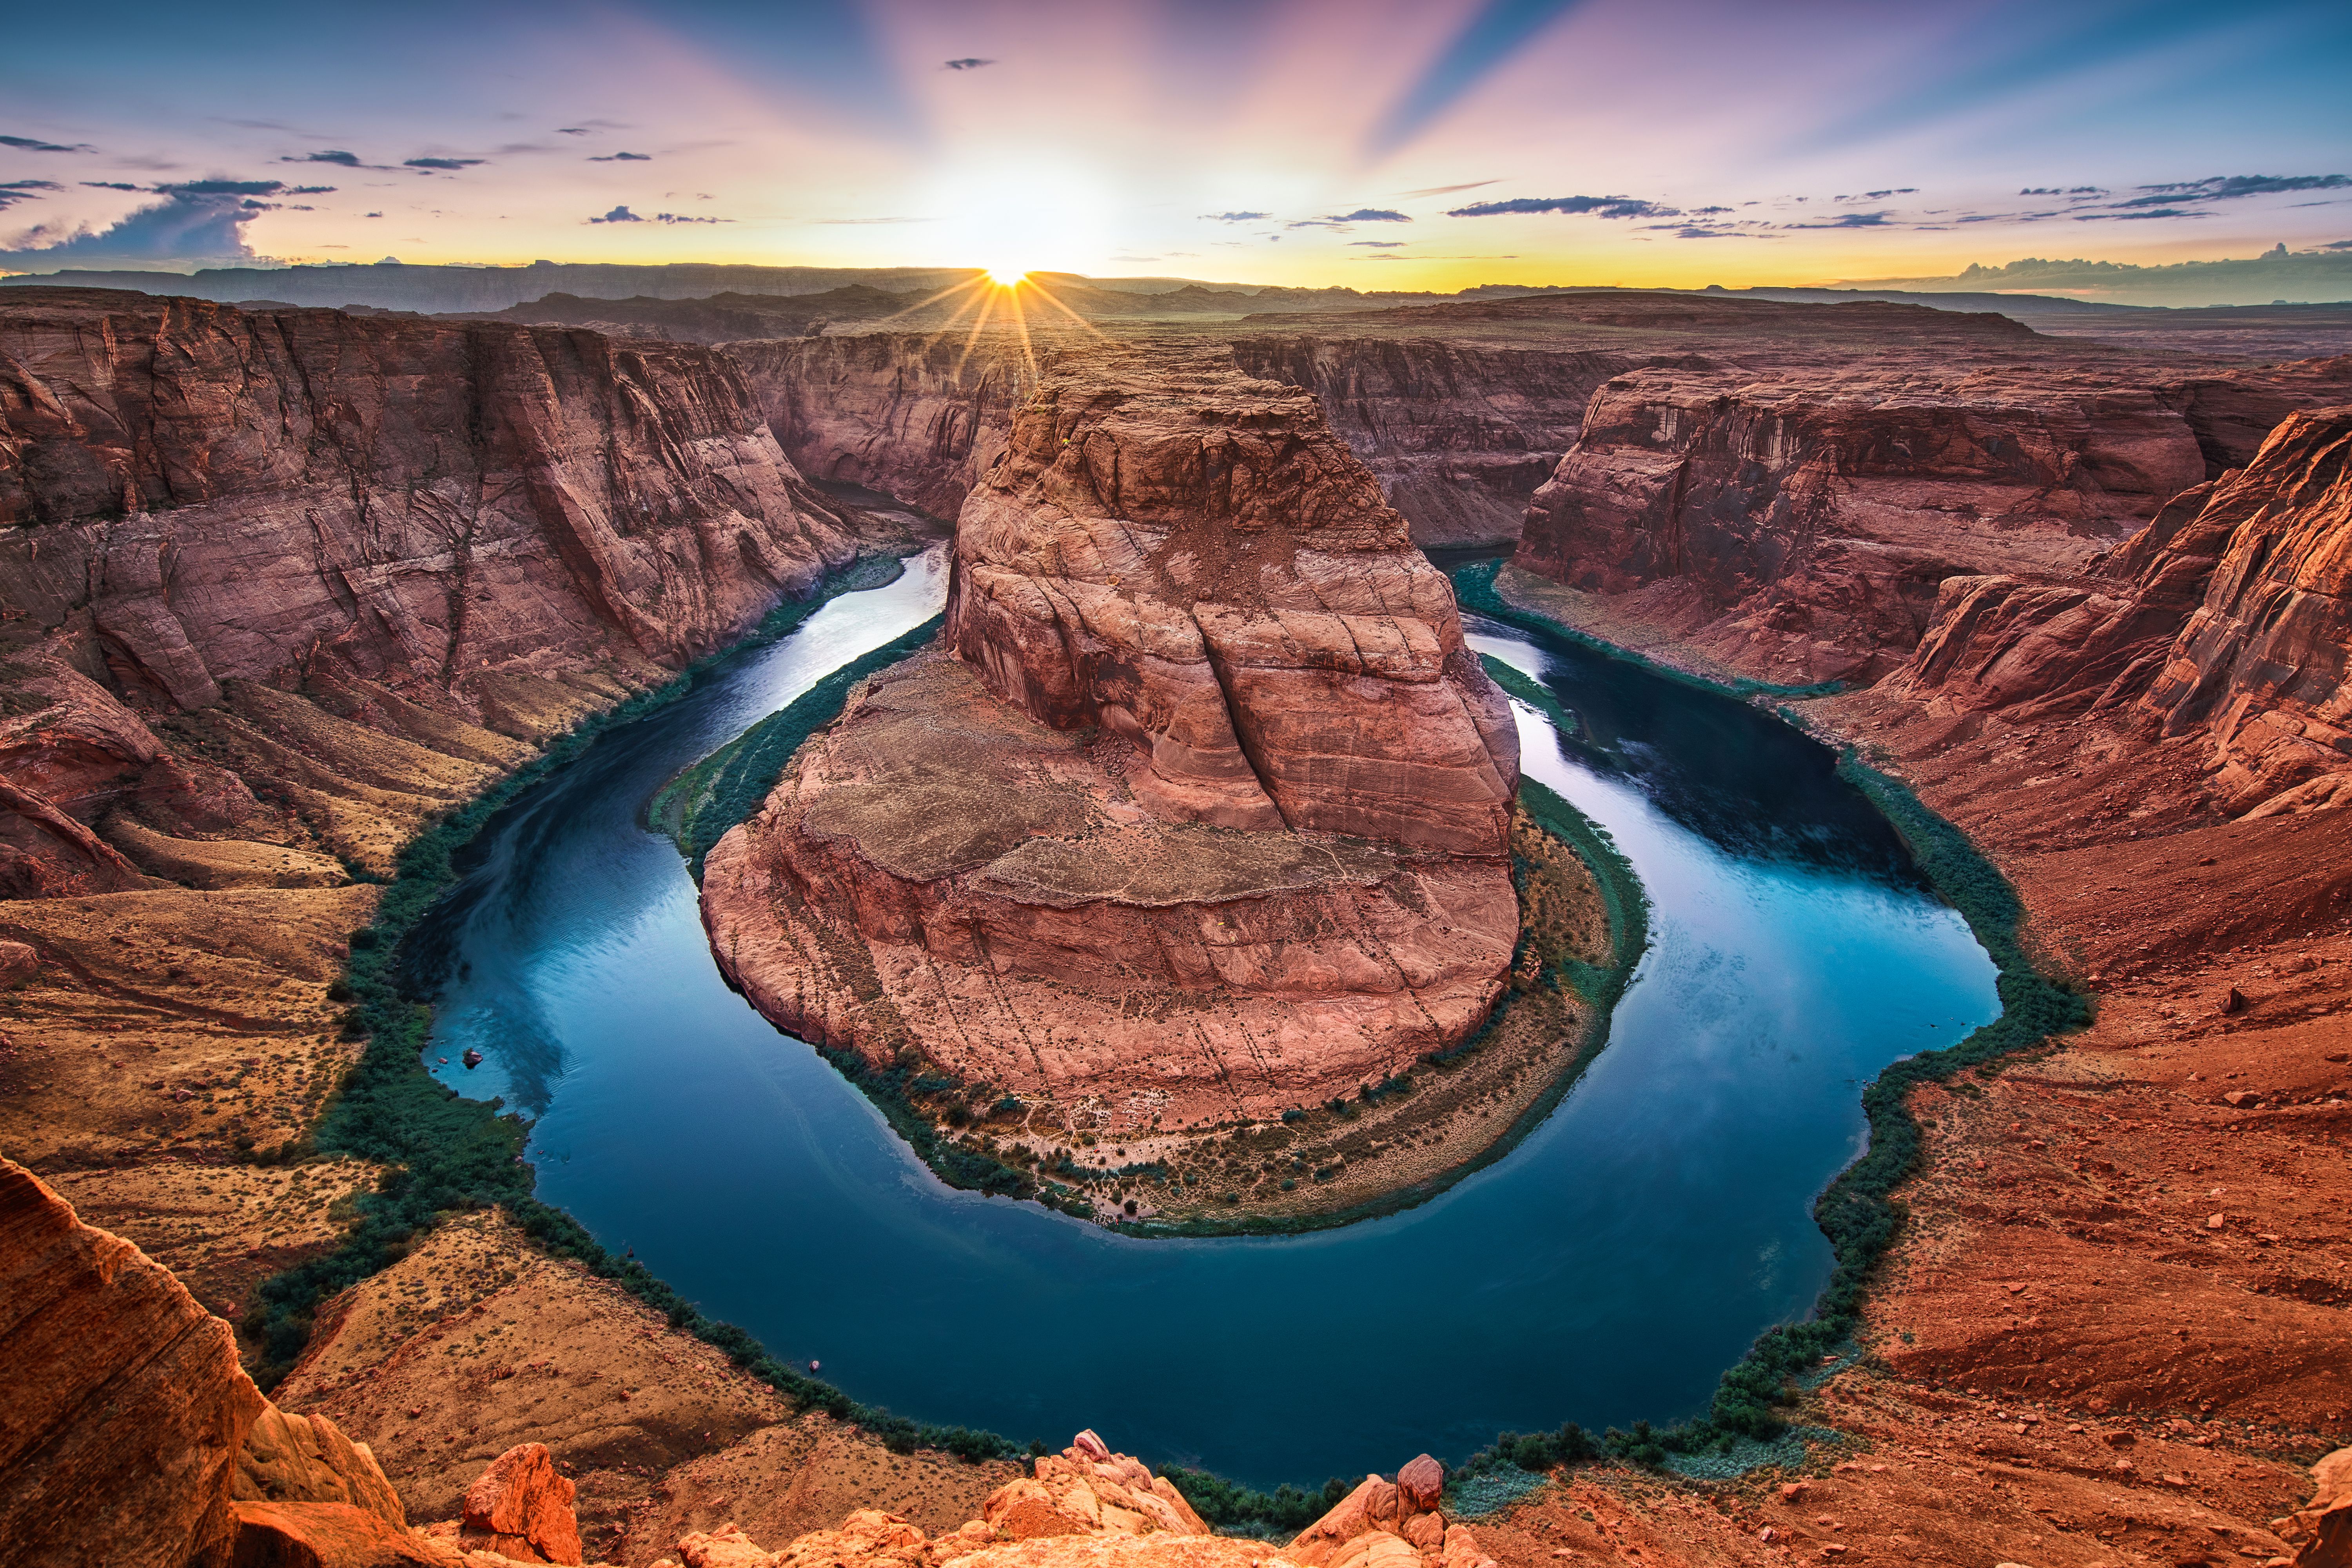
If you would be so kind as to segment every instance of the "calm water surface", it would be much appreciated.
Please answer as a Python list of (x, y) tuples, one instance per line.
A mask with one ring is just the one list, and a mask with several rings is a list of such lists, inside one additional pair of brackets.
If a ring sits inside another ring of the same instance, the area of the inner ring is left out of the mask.
[[(1460, 1458), (1504, 1428), (1672, 1419), (1703, 1409), (1717, 1376), (1765, 1326), (1803, 1316), (1832, 1267), (1810, 1203), (1861, 1147), (1860, 1084), (1894, 1058), (1951, 1042), (1997, 1013), (1991, 964), (1957, 916), (1927, 893), (1884, 822), (1834, 777), (1827, 751), (1752, 710), (1475, 617), (1473, 643), (1546, 681), (1582, 722), (1574, 740), (1519, 710), (1525, 766), (1615, 835), (1653, 898), (1653, 947), (1620, 1006), (1611, 1045), (1550, 1118), (1506, 1159), (1411, 1212), (1301, 1238), (1151, 1242), (940, 1184), (820, 1057), (761, 1020), (717, 974), (678, 854), (642, 824), (646, 800), (670, 776), (845, 662), (935, 614), (946, 584), (938, 551), (889, 587), (843, 597), (671, 708), (606, 736), (492, 823), (466, 880), (419, 936), (416, 962), (439, 997), (441, 1075), (532, 1114), (540, 1194), (640, 1258), (715, 1318), (739, 1322), (859, 1398), (917, 1417), (1061, 1441), (1081, 1426), (1152, 1460), (1192, 1460), (1261, 1485), (1391, 1467), (1422, 1448)], [(489, 1059), (471, 1075), (455, 1064), (468, 1045)]]

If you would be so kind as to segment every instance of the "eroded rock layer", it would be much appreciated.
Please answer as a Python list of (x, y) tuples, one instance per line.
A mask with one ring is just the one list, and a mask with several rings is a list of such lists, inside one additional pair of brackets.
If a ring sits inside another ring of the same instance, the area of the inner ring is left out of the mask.
[(1015, 419), (1009, 448), (963, 510), (944, 647), (866, 682), (835, 727), (805, 748), (758, 816), (724, 837), (707, 860), (703, 910), (722, 965), (772, 1019), (817, 1043), (853, 1045), (878, 1063), (912, 1050), (955, 1077), (1057, 1100), (1096, 1100), (1113, 1129), (1265, 1116), (1383, 1079), (1470, 1032), (1496, 997), (1517, 931), (1517, 900), (1505, 861), (1517, 756), (1509, 711), (1464, 645), (1450, 590), (1306, 395), (1216, 364), (1106, 355), (1076, 361), (1049, 378)]
[(1946, 581), (1927, 636), (1887, 689), (1950, 711), (2000, 712), (2012, 723), (2100, 710), (2128, 714), (2164, 740), (2200, 739), (2216, 809), (2227, 816), (2311, 809), (2352, 800), (2352, 701), (2345, 679), (2352, 645), (2352, 405), (2287, 417), (2247, 468), (2183, 492), (2101, 571), (2069, 582), (1982, 574)]

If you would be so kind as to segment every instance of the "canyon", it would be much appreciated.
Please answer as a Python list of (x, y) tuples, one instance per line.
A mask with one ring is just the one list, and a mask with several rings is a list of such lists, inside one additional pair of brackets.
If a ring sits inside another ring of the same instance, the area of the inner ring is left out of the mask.
[[(1514, 1568), (1578, 1558), (1729, 1563), (1817, 1555), (1956, 1562), (2332, 1561), (2303, 1464), (2345, 1438), (2347, 899), (2343, 467), (2352, 362), (2197, 361), (1904, 307), (1646, 299), (1498, 300), (1127, 334), (1312, 392), (1315, 401), (1194, 373), (1300, 443), (1380, 543), (1262, 559), (1255, 531), (1177, 659), (1150, 611), (1192, 493), (1144, 489), (1160, 432), (1022, 425), (1028, 363), (1001, 336), (971, 351), (888, 332), (704, 348), (528, 324), (432, 322), (66, 291), (9, 290), (0, 310), (0, 754), (8, 899), (0, 904), (0, 1148), (185, 1281), (198, 1307), (170, 1307), (232, 1385), (229, 1331), (262, 1278), (328, 1248), (379, 1168), (299, 1148), (357, 1053), (332, 988), (405, 839), (583, 721), (663, 681), (858, 555), (903, 542), (905, 524), (808, 481), (854, 482), (944, 517), (964, 509), (952, 647), (871, 682), (801, 763), (796, 796), (718, 861), (720, 900), (784, 902), (786, 858), (823, 873), (832, 934), (1014, 938), (1076, 996), (1103, 983), (1086, 943), (1160, 947), (1169, 907), (1117, 849), (1244, 837), (1293, 847), (1243, 868), (1309, 918), (1412, 934), (1425, 894), (1465, 897), (1479, 917), (1426, 956), (1461, 996), (1492, 994), (1520, 914), (1491, 884), (1514, 826), (1462, 781), (1510, 775), (1404, 539), (1522, 538), (1496, 591), (1526, 612), (1720, 684), (1847, 688), (1791, 701), (1805, 723), (1911, 784), (2008, 874), (2046, 959), (2100, 994), (2097, 1022), (2032, 1063), (1918, 1093), (1927, 1149), (1870, 1307), (1869, 1353), (1804, 1391), (1793, 1417), (1839, 1435), (1787, 1478), (1695, 1484), (1625, 1465), (1566, 1470), (1478, 1530), (1478, 1550)], [(638, 1564), (737, 1522), (775, 1548), (874, 1506), (908, 1521), (820, 1550), (927, 1560), (1013, 1476), (1005, 1464), (893, 1453), (854, 1426), (808, 1412), (491, 1211), (455, 1216), (335, 1301), (278, 1400), (366, 1443), (417, 1515), (456, 1519), (478, 1472), (517, 1444), (546, 1439), (575, 1473), (586, 1551)], [(1435, 844), (1342, 788), (1284, 682), (1375, 682), (1382, 716), (1448, 689), (1469, 724), (1441, 754)], [(935, 844), (872, 809), (947, 737), (961, 767), (929, 783), (1028, 843), (1068, 833), (1088, 854), (1044, 868), (992, 843)], [(1181, 1111), (1238, 1116), (1408, 1061), (1445, 1023)], [(1123, 880), (1130, 929), (1073, 931), (1061, 904), (1077, 876)], [(982, 887), (960, 929), (922, 901), (941, 867)], [(992, 1083), (1088, 1066), (974, 1056)], [(1381, 573), (1318, 577), (1317, 553), (1381, 558)], [(766, 997), (778, 1014), (854, 996), (856, 985)], [(1217, 492), (1234, 519), (1273, 516), (1248, 484)], [(1324, 831), (1363, 838), (1318, 860), (1298, 847)], [(1200, 743), (1212, 688), (1232, 740)], [(1371, 582), (1376, 609), (1318, 597)], [(1360, 619), (1402, 628), (1366, 655)], [(1237, 670), (1268, 705), (1222, 697)]]

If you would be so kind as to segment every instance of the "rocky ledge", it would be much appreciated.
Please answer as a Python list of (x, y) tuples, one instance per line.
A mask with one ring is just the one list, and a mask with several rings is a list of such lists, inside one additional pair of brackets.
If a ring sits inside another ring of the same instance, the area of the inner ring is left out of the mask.
[(1500, 994), (1519, 926), (1507, 855), (1517, 769), (1516, 732), (1506, 703), (1465, 646), (1452, 593), (1307, 393), (1240, 375), (1223, 363), (1103, 354), (1063, 365), (1017, 415), (1009, 448), (963, 508), (944, 646), (863, 683), (836, 724), (803, 748), (759, 813), (723, 837), (707, 860), (702, 909), (721, 965), (771, 1019), (806, 1038), (1057, 1110), (1055, 1124), (1119, 1137), (1275, 1117), (1386, 1079), (1475, 1030)]

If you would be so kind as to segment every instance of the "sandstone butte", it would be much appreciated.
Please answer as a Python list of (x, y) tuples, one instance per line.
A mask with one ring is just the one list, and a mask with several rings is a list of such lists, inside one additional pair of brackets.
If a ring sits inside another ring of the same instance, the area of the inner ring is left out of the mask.
[(1517, 910), (1506, 857), (1517, 771), (1517, 735), (1507, 706), (1465, 646), (1451, 591), (1307, 395), (1206, 358), (1170, 362), (1108, 353), (1073, 360), (1046, 377), (1013, 419), (1009, 446), (962, 507), (944, 645), (864, 682), (836, 724), (803, 748), (759, 813), (723, 837), (705, 864), (703, 912), (719, 963), (767, 1016), (803, 1037), (890, 1064), (910, 1049), (936, 1071), (1065, 1106), (1089, 1105), (1110, 1132), (1274, 1116), (1386, 1079), (1477, 1027), (1499, 994), (1517, 932)]

